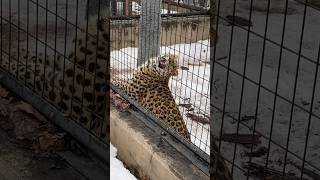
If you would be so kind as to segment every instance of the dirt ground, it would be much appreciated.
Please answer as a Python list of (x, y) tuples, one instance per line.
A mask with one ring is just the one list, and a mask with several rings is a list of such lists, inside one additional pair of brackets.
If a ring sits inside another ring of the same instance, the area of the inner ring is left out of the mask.
[(72, 167), (67, 161), (60, 157), (57, 153), (62, 152), (69, 151), (70, 137), (53, 125), (37, 112), (30, 106), (12, 95), (0, 85), (0, 180), (54, 180), (83, 180), (87, 179), (86, 177)]
[(27, 180), (58, 180), (83, 180), (87, 179), (82, 175), (71, 167), (62, 159), (58, 156), (53, 154), (45, 156), (38, 156), (33, 152), (29, 150), (20, 147), (12, 138), (8, 137), (7, 133), (0, 129), (0, 180), (21, 180), (19, 179)]

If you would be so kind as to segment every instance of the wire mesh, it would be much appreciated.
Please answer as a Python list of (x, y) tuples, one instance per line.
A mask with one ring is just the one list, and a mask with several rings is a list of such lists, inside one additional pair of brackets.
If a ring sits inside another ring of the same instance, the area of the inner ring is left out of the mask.
[(212, 98), (211, 107), (213, 111), (212, 131), (214, 135), (211, 139), (219, 139), (219, 153), (224, 156), (235, 179), (319, 179), (319, 149), (318, 145), (319, 139), (319, 69), (320, 37), (318, 33), (320, 26), (319, 2), (314, 1), (276, 0), (254, 1), (223, 1), (217, 0), (215, 28), (219, 37), (219, 42), (212, 50), (213, 54), (212, 73)]
[[(101, 38), (102, 34), (110, 36), (108, 23), (104, 23), (104, 29), (98, 32), (97, 25), (98, 19), (100, 19), (100, 1), (94, 8), (95, 12), (95, 16), (88, 16), (92, 14), (88, 8), (91, 1), (65, 0), (58, 0), (54, 1), (44, 0), (30, 0), (26, 1), (18, 0), (1, 0), (1, 51), (0, 68), (33, 91), (37, 95), (45, 99), (66, 115), (64, 116), (72, 119), (104, 141), (108, 142), (106, 135), (108, 131), (105, 113), (108, 96), (104, 95), (108, 93), (106, 89), (109, 52), (109, 40), (105, 38)], [(103, 45), (103, 51), (100, 49)]]
[[(175, 103), (177, 105), (189, 132), (191, 136), (191, 143), (200, 148), (200, 151), (210, 154), (210, 139), (209, 135), (210, 129), (209, 125), (210, 99), (210, 86), (209, 82), (210, 72), (210, 60), (209, 27), (210, 17), (204, 8), (195, 6), (179, 4), (173, 1), (162, 1), (161, 7), (156, 7), (151, 4), (145, 5), (150, 8), (159, 8), (161, 15), (161, 26), (159, 39), (156, 33), (151, 36), (155, 37), (148, 37), (143, 41), (139, 40), (142, 30), (139, 24), (142, 9), (140, 1), (131, 1), (127, 4), (121, 1), (117, 1), (124, 4), (118, 7), (125, 7), (124, 10), (114, 10), (111, 22), (111, 36), (112, 40), (111, 45), (111, 78), (126, 81), (133, 78), (134, 72), (138, 71), (139, 47), (143, 44), (148, 44), (145, 46), (150, 46), (150, 44), (159, 44), (159, 54), (153, 51), (144, 51), (146, 59), (144, 66), (149, 63), (150, 60), (170, 54), (176, 56), (178, 61), (178, 76), (172, 76), (168, 84)], [(158, 14), (149, 14), (154, 20)], [(171, 99), (167, 99), (161, 99), (162, 103)], [(153, 26), (149, 24), (144, 26)]]

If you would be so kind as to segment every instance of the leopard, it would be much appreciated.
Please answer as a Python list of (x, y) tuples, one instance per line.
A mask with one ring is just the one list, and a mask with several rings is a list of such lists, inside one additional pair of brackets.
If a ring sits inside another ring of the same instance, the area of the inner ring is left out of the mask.
[(177, 131), (180, 135), (190, 141), (190, 134), (185, 123), (173, 96), (169, 87), (169, 81), (172, 76), (177, 76), (179, 67), (177, 60), (177, 56), (170, 54), (165, 54), (158, 58), (154, 58), (149, 60), (145, 63), (139, 67), (131, 74), (131, 78), (121, 78), (116, 76), (111, 78), (111, 83), (118, 88), (128, 95), (130, 99), (134, 100), (136, 102), (144, 108), (149, 111), (159, 119), (166, 123), (170, 127)]
[[(171, 77), (178, 75), (179, 66), (178, 65), (177, 56), (173, 54), (166, 54), (157, 59), (151, 59), (132, 73), (128, 78), (118, 77), (120, 76), (111, 77), (111, 83), (129, 96), (133, 100), (152, 113), (158, 118), (166, 123), (170, 127), (177, 131), (181, 135), (185, 138), (190, 141), (190, 134), (185, 123), (169, 87), (169, 81)], [(225, 161), (221, 156), (217, 157), (218, 147), (214, 141), (212, 144), (213, 152), (211, 155), (214, 161), (211, 163), (213, 174), (213, 180), (232, 180), (232, 176)], [(217, 160), (217, 166), (214, 165)], [(215, 167), (217, 167), (217, 171), (215, 171)]]
[[(111, 83), (125, 93), (132, 99), (155, 115), (156, 117), (165, 122), (168, 126), (172, 128), (185, 138), (190, 141), (190, 134), (177, 105), (173, 97), (168, 84), (171, 77), (178, 75), (178, 71), (179, 69), (176, 55), (170, 54), (166, 54), (157, 59), (152, 59), (140, 67), (131, 74), (127, 74), (129, 78), (124, 78), (119, 76), (111, 77)], [(218, 156), (218, 147), (215, 141), (211, 142), (212, 150), (210, 155), (212, 160), (210, 169), (212, 174), (211, 178), (215, 180), (233, 180), (233, 179), (225, 160), (222, 156)]]
[(69, 117), (75, 120), (84, 127), (93, 131), (97, 135), (105, 137), (107, 132), (103, 130), (107, 125), (104, 119), (106, 108), (106, 90), (109, 82), (107, 69), (108, 65), (110, 51), (109, 47), (110, 35), (108, 30), (109, 26), (109, 20), (101, 18), (96, 23), (97, 28), (97, 33), (93, 35), (88, 33), (84, 30), (76, 33), (73, 38), (70, 38), (72, 48), (68, 54), (63, 54), (55, 51), (54, 55), (32, 51), (25, 48), (11, 48), (10, 54), (6, 53), (1, 53), (0, 67), (12, 75), (35, 93), (46, 99), (49, 103), (53, 105), (61, 111), (65, 117)]

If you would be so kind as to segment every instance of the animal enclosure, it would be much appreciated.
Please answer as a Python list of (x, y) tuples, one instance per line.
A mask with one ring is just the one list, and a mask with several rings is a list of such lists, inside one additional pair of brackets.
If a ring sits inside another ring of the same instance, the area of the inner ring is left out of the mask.
[[(190, 9), (186, 6), (171, 2), (163, 1), (160, 7), (150, 7), (160, 9), (161, 22), (159, 38), (154, 38), (158, 34), (153, 34), (154, 37), (148, 37), (146, 41), (140, 41), (141, 31), (139, 24), (140, 19), (139, 15), (143, 13), (140, 2), (133, 1), (129, 6), (128, 15), (115, 15), (110, 18), (112, 43), (111, 48), (111, 79), (118, 78), (128, 82), (133, 77), (133, 73), (138, 70), (139, 50), (141, 44), (149, 44), (152, 42), (159, 44), (159, 53), (158, 55), (145, 51), (146, 63), (148, 65), (148, 59), (156, 58), (157, 56), (172, 55), (176, 56), (177, 62), (178, 76), (173, 76), (169, 81), (168, 85), (176, 105), (177, 105), (192, 139), (189, 143), (197, 149), (196, 153), (203, 154), (208, 157), (210, 153), (210, 138), (209, 134), (210, 130), (209, 123), (210, 125), (210, 86), (209, 82), (210, 72), (210, 43), (209, 45), (210, 37), (209, 33), (210, 17), (204, 7), (198, 7), (192, 6), (195, 10)], [(152, 18), (158, 14), (150, 14)], [(164, 102), (168, 99), (160, 99)], [(178, 140), (180, 135), (177, 135)]]
[[(166, 137), (169, 135), (208, 163), (210, 155), (212, 162), (220, 155), (226, 160), (228, 168), (237, 180), (270, 178), (277, 179), (319, 179), (320, 169), (320, 146), (320, 87), (319, 83), (320, 49), (320, 9), (318, 1), (284, 0), (227, 0), (223, 1), (217, 0), (212, 14), (208, 12), (208, 1), (177, 1), (163, 0), (161, 5), (152, 10), (157, 14), (144, 14), (141, 1), (103, 1), (95, 8), (90, 9), (92, 1), (69, 0), (0, 0), (1, 17), (0, 28), (1, 39), (0, 44), (0, 80), (5, 76), (15, 80), (22, 86), (33, 92), (34, 97), (39, 97), (50, 105), (58, 109), (65, 119), (72, 120), (105, 143), (108, 142), (108, 124), (107, 120), (109, 97), (109, 78), (120, 77), (127, 82), (138, 69), (138, 61), (143, 60), (147, 65), (149, 60), (159, 60), (164, 55), (171, 54), (170, 58), (176, 59), (178, 64), (174, 65), (178, 74), (169, 78), (168, 87), (191, 137), (189, 142), (168, 125), (161, 124), (159, 118), (150, 118), (152, 123), (159, 123), (163, 130), (158, 136)], [(144, 26), (153, 29), (155, 33), (151, 36), (145, 36), (145, 32), (139, 23), (142, 16), (160, 20)], [(218, 153), (209, 147), (217, 143)], [(213, 27), (217, 32), (210, 31), (212, 19), (215, 19)], [(136, 110), (146, 110), (137, 104)], [(117, 91), (117, 86), (111, 88)]]
[[(33, 97), (37, 97), (46, 102), (46, 107), (42, 107), (42, 103), (32, 102), (40, 108), (53, 107), (58, 110), (59, 115), (48, 113), (53, 117), (60, 117), (66, 123), (72, 120), (105, 143), (109, 141), (107, 116), (109, 99), (109, 68), (112, 76), (130, 77), (130, 73), (137, 69), (138, 51), (140, 45), (147, 44), (139, 42), (141, 29), (138, 17), (142, 15), (141, 2), (131, 0), (129, 4), (124, 4), (124, 1), (114, 1), (110, 4), (103, 1), (97, 4), (90, 4), (94, 1), (66, 0), (58, 0), (54, 1), (44, 0), (1, 0), (0, 4), (1, 12), (1, 40), (0, 44), (1, 50), (0, 68), (1, 74), (12, 79), (21, 86), (31, 91)], [(161, 26), (159, 37), (159, 56), (171, 54), (177, 58), (178, 76), (170, 78), (169, 86), (174, 102), (178, 107), (191, 138), (190, 142), (186, 141), (168, 126), (164, 128), (167, 132), (204, 160), (209, 164), (210, 142), (209, 132), (210, 112), (209, 79), (210, 75), (209, 46), (209, 26), (210, 18), (205, 7), (177, 3), (172, 1), (163, 1), (160, 8)], [(24, 92), (18, 92), (18, 95), (24, 96)], [(143, 53), (147, 57), (151, 54)]]

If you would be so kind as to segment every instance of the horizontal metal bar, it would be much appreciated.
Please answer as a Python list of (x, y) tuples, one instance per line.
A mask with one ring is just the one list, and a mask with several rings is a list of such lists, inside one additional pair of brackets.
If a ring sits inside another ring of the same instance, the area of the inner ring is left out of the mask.
[[(185, 13), (169, 14), (161, 14), (161, 17), (164, 18), (169, 17), (167, 18), (172, 17), (182, 17), (199, 16), (205, 16), (209, 15), (209, 12), (207, 11), (203, 11), (201, 12), (197, 12)], [(139, 19), (140, 17), (140, 15), (133, 15), (129, 16), (112, 16), (108, 18), (111, 20), (126, 20)]]

